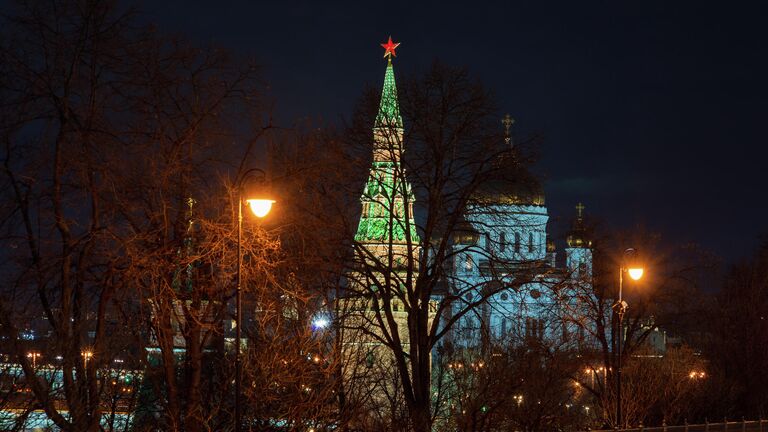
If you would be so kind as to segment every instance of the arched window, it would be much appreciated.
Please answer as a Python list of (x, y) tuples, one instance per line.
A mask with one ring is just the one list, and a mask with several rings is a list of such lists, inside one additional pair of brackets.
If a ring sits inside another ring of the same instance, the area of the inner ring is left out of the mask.
[(517, 253), (521, 252), (520, 251), (521, 241), (521, 237), (519, 232), (515, 232), (514, 251)]
[(506, 242), (505, 233), (503, 232), (502, 231), (499, 235), (499, 244), (500, 252), (504, 252), (506, 247)]
[(532, 232), (529, 233), (528, 246), (528, 252), (530, 253), (534, 252), (534, 236)]
[(487, 252), (492, 253), (493, 251), (493, 246), (491, 236), (491, 234), (487, 232), (485, 234), (486, 250)]

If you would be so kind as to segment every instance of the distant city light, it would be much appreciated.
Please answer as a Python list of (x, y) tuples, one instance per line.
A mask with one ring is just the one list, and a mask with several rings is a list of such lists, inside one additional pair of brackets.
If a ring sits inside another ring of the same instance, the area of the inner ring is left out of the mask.
[(330, 325), (330, 321), (327, 317), (323, 316), (318, 316), (320, 317), (317, 317), (313, 320), (312, 325), (313, 329), (318, 330), (324, 329), (328, 327)]

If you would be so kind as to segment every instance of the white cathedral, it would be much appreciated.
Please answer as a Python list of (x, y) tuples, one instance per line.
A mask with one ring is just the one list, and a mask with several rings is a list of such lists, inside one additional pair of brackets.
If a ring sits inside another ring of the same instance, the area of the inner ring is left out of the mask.
[[(477, 191), (477, 204), (468, 209), (469, 216), (462, 231), (454, 237), (454, 247), (457, 252), (453, 267), (450, 290), (464, 293), (465, 301), (453, 303), (456, 314), (472, 302), (488, 297), (484, 302), (463, 317), (453, 329), (451, 342), (460, 347), (473, 348), (491, 343), (523, 343), (527, 338), (544, 339), (557, 345), (575, 347), (584, 337), (572, 320), (578, 308), (578, 295), (591, 283), (592, 273), (592, 255), (591, 244), (584, 226), (582, 204), (577, 205), (578, 214), (568, 235), (564, 266), (558, 266), (557, 252), (554, 244), (547, 235), (548, 214), (542, 189), (532, 177), (526, 176), (523, 184), (486, 184)], [(525, 281), (515, 280), (519, 273), (526, 273)], [(489, 296), (487, 292), (488, 286), (494, 293)]]

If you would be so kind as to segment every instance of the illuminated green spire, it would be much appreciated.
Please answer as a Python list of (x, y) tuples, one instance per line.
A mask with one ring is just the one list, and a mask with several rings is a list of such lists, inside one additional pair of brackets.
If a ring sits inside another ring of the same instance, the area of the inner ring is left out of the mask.
[(402, 119), (400, 115), (397, 90), (395, 80), (394, 72), (392, 63), (390, 58), (386, 69), (379, 109), (378, 113), (376, 117), (375, 127), (394, 127), (403, 128)]
[[(413, 212), (413, 204), (415, 197), (409, 184), (404, 178), (400, 163), (400, 154), (402, 150), (402, 119), (400, 115), (397, 91), (392, 63), (390, 57), (386, 69), (379, 110), (374, 126), (374, 161), (361, 200), (363, 210), (355, 238), (359, 242), (377, 244), (390, 242), (401, 244), (407, 243), (409, 237), (412, 244), (419, 244)], [(391, 42), (390, 37), (389, 47), (382, 45), (392, 55), (397, 45)]]
[[(419, 241), (414, 218), (412, 204), (415, 198), (409, 184), (398, 177), (400, 168), (398, 162), (374, 162), (365, 188), (361, 197), (362, 207), (362, 212), (355, 240), (365, 243), (388, 243), (391, 239), (392, 243), (405, 244), (409, 241), (406, 231), (410, 231), (410, 242), (417, 245)], [(404, 217), (407, 211), (408, 219)]]

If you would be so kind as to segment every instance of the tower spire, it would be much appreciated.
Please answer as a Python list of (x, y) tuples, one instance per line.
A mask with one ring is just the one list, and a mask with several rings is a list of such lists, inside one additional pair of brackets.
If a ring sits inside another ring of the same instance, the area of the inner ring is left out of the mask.
[(365, 243), (382, 244), (390, 241), (401, 245), (409, 241), (417, 244), (419, 239), (414, 219), (413, 204), (415, 197), (400, 165), (400, 158), (403, 151), (403, 124), (399, 109), (398, 98), (393, 67), (391, 60), (399, 43), (394, 43), (390, 36), (388, 42), (380, 45), (385, 49), (384, 57), (388, 59), (379, 109), (373, 128), (373, 161), (369, 177), (361, 199), (363, 210), (355, 239)]
[(376, 117), (375, 127), (391, 127), (402, 128), (403, 125), (399, 110), (398, 98), (393, 66), (391, 59), (396, 56), (395, 49), (401, 44), (393, 42), (390, 35), (387, 43), (381, 44), (385, 51), (384, 57), (387, 58), (387, 64), (379, 109), (378, 113)]
[(585, 206), (580, 202), (574, 207), (577, 211), (577, 215), (572, 224), (572, 227), (567, 236), (567, 245), (572, 248), (577, 247), (591, 247), (591, 240), (588, 235), (586, 227), (584, 225), (584, 218), (583, 213)]

